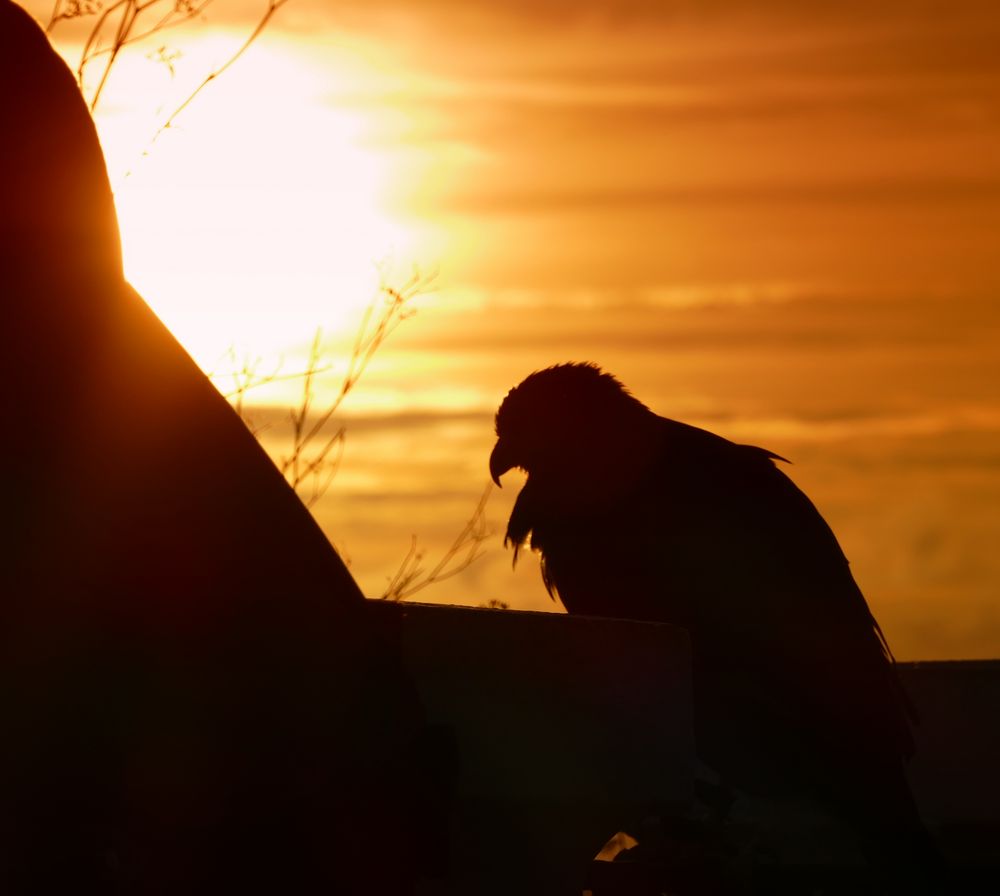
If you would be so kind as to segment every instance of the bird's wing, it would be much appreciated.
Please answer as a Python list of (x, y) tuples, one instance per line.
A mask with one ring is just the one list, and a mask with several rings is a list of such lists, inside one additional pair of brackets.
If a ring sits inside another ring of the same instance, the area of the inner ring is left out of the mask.
[(855, 732), (892, 747), (898, 757), (913, 752), (907, 703), (898, 682), (887, 643), (851, 573), (848, 562), (831, 529), (805, 494), (774, 464), (773, 455), (762, 449), (734, 444), (709, 433), (665, 420), (664, 456), (655, 473), (657, 488), (649, 489), (662, 503), (664, 544), (669, 545), (675, 567), (665, 575), (670, 587), (689, 590), (695, 600), (694, 629), (716, 658), (746, 659), (763, 698), (765, 688), (781, 696), (782, 712), (816, 719), (832, 731)]
[(738, 445), (700, 429), (662, 419), (660, 457), (630, 494), (605, 506), (574, 514), (562, 512), (541, 485), (529, 479), (510, 520), (520, 541), (530, 531), (532, 547), (541, 553), (544, 580), (571, 612), (664, 621), (691, 629), (703, 683), (727, 691), (710, 702), (750, 707), (791, 728), (813, 727), (817, 738), (858, 735), (860, 748), (871, 741), (898, 757), (913, 752), (906, 705), (887, 646), (832, 531), (809, 499), (774, 464), (775, 455), (762, 449)]

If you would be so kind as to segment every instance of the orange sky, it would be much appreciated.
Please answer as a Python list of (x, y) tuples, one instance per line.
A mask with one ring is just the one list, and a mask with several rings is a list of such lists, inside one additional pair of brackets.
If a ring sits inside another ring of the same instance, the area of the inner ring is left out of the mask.
[[(292, 357), (321, 323), (342, 348), (371, 285), (372, 260), (385, 255), (439, 269), (437, 288), (385, 346), (348, 406), (348, 446), (341, 474), (317, 512), (367, 592), (376, 594), (415, 532), (433, 553), (458, 529), (485, 481), (492, 411), (506, 390), (533, 369), (563, 360), (596, 360), (617, 374), (655, 410), (776, 451), (796, 462), (790, 471), (832, 523), (899, 657), (1000, 656), (1000, 338), (1000, 55), (1000, 17), (991, 3), (617, 2), (406, 3), (290, 1), (258, 44), (142, 159), (157, 111), (239, 40), (236, 28), (258, 3), (217, 0), (202, 31), (171, 34), (176, 76), (136, 51), (125, 76), (110, 85), (98, 117), (120, 208), (129, 276), (206, 367), (230, 342)], [(487, 557), (425, 597), (476, 604), (494, 598), (537, 609), (549, 605), (530, 557), (513, 576), (499, 538), (516, 483), (510, 483), (489, 505), (496, 536)], [(282, 415), (263, 409), (273, 443), (280, 441)], [(61, 48), (71, 56), (73, 29), (67, 27)]]

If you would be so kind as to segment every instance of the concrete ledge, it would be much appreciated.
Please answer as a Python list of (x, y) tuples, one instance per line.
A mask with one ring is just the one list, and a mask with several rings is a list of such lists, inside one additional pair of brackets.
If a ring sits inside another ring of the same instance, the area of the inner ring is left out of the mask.
[(470, 893), (581, 893), (591, 860), (610, 836), (651, 812), (687, 812), (693, 796), (694, 751), (691, 718), (689, 641), (684, 630), (664, 625), (537, 613), (374, 602), (371, 610), (387, 625), (398, 625), (404, 662), (416, 682), (431, 722), (451, 727), (459, 755), (458, 797), (453, 814), (449, 889), (434, 892)]
[(909, 777), (921, 811), (947, 854), (960, 863), (1000, 865), (1000, 660), (901, 662), (900, 673), (904, 684), (919, 713), (921, 722), (916, 729), (917, 753), (909, 768)]
[[(690, 650), (686, 632), (673, 626), (550, 614), (372, 601), (371, 612), (399, 643), (405, 665), (416, 682), (430, 721), (448, 731), (458, 760), (457, 798), (451, 815), (449, 877), (426, 892), (464, 894), (521, 893), (580, 894), (591, 860), (609, 836), (650, 814), (685, 815), (692, 809), (695, 759), (691, 721)], [(914, 792), (929, 826), (962, 875), (992, 874), (1000, 862), (1000, 661), (900, 663), (900, 675), (922, 718), (916, 733), (918, 753), (909, 770)], [(868, 878), (852, 845), (823, 818), (796, 820), (789, 863), (768, 869), (776, 892), (796, 892), (798, 861), (806, 880), (825, 867), (831, 892), (863, 892)], [(609, 892), (642, 892), (643, 868), (597, 865), (591, 880)]]

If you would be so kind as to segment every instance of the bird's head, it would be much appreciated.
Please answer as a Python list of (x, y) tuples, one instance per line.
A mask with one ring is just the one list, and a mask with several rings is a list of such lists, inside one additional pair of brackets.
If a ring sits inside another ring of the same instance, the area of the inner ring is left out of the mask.
[(499, 486), (502, 475), (513, 468), (520, 468), (533, 477), (544, 480), (553, 488), (579, 489), (583, 479), (598, 476), (608, 467), (621, 465), (621, 452), (632, 444), (637, 429), (652, 416), (648, 409), (632, 396), (615, 377), (591, 363), (567, 363), (534, 372), (508, 393), (496, 413), (495, 426), (498, 439), (490, 458), (490, 475)]

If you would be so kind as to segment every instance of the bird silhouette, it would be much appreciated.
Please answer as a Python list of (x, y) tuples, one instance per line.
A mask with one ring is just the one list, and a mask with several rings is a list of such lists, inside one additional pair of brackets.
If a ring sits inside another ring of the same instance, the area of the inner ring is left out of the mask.
[(124, 278), (114, 203), (97, 134), (74, 79), (32, 18), (8, 0), (0, 0), (0, 196), (0, 380), (4, 391), (1, 451), (6, 475), (0, 597), (0, 794), (0, 888), (5, 892), (201, 893), (266, 888), (276, 892), (407, 892), (415, 876), (417, 840), (408, 750), (422, 730), (421, 710), (390, 633), (372, 628), (362, 595), (335, 550), (235, 413)]
[(628, 392), (616, 378), (591, 364), (562, 364), (532, 374), (507, 394), (495, 415), (497, 442), (488, 463), (495, 482), (515, 466), (528, 474), (509, 519), (505, 540), (516, 552), (526, 544), (539, 553), (544, 584), (570, 612), (668, 622), (688, 628), (692, 639), (695, 736), (700, 759), (716, 772), (725, 787), (767, 797), (807, 797), (850, 825), (866, 857), (892, 881), (922, 882), (933, 848), (920, 820), (904, 774), (904, 761), (913, 753), (913, 711), (899, 683), (888, 644), (855, 581), (837, 539), (812, 503), (775, 464), (783, 459), (762, 448), (736, 444), (707, 431), (656, 415)]

